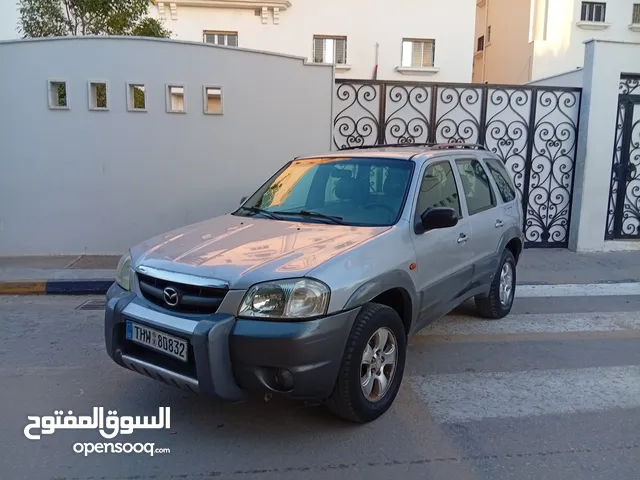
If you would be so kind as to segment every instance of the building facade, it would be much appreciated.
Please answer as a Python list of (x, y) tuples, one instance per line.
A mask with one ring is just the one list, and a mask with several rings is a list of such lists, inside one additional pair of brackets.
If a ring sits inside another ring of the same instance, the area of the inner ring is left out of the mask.
[(581, 1), (577, 0), (476, 0), (476, 24), (473, 81), (480, 83), (525, 83), (582, 68), (586, 41), (593, 39), (607, 41), (640, 42), (640, 0)]
[(470, 82), (472, 75), (472, 58), (476, 0), (396, 0), (393, 4), (379, 0), (176, 0), (167, 2), (157, 1), (151, 8), (152, 15), (163, 20), (175, 40), (198, 41), (301, 56), (314, 63), (336, 63), (336, 78), (351, 78), (451, 82)]

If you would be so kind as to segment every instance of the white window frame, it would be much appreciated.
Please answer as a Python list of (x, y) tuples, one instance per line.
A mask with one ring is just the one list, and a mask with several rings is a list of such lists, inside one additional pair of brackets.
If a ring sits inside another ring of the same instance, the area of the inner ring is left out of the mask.
[[(127, 108), (127, 112), (148, 112), (148, 88), (146, 84), (142, 82), (126, 82)], [(143, 92), (145, 104), (144, 108), (136, 108), (134, 98), (135, 94), (134, 91), (136, 87), (141, 87), (144, 89)]]
[[(88, 102), (90, 111), (109, 111), (110, 101), (110, 92), (109, 83), (107, 80), (96, 79), (88, 81)], [(97, 106), (97, 85), (105, 85), (105, 93), (106, 107), (101, 107)], [(93, 100), (96, 100), (96, 106), (93, 105)]]
[[(221, 45), (226, 46), (237, 47), (239, 44), (238, 32), (230, 31), (204, 30), (203, 33), (203, 42), (212, 45)], [(229, 45), (229, 37), (235, 37), (235, 45)], [(211, 35), (215, 36), (214, 37), (214, 42), (207, 42), (207, 36)], [(219, 37), (224, 37), (224, 43), (218, 43)]]
[[(54, 110), (70, 110), (70, 102), (69, 83), (67, 80), (59, 78), (55, 78), (47, 80), (47, 93), (48, 103), (49, 109)], [(66, 100), (66, 105), (62, 106), (56, 105), (54, 104), (52, 95), (54, 95), (52, 91), (54, 84), (64, 84), (65, 88)]]
[[(222, 85), (215, 85), (203, 85), (203, 113), (206, 115), (224, 115), (224, 110), (223, 89)], [(210, 89), (219, 90), (220, 98), (220, 112), (213, 112), (208, 110), (208, 90)]]
[[(338, 66), (348, 66), (348, 40), (346, 36), (332, 35), (314, 35), (312, 45), (312, 58), (314, 63), (330, 64), (334, 64)], [(344, 55), (343, 62), (336, 62), (337, 52), (337, 41), (341, 40), (344, 41)], [(323, 53), (321, 62), (316, 62), (316, 40), (323, 40)]]
[[(165, 85), (166, 113), (187, 114), (187, 104), (186, 85), (183, 83), (167, 83)], [(172, 108), (171, 89), (173, 87), (182, 89), (183, 99), (183, 110), (175, 110)]]
[[(436, 42), (435, 39), (423, 38), (422, 39), (416, 38), (404, 38), (402, 42), (401, 64), (402, 68), (435, 68), (435, 46)], [(424, 59), (424, 45), (431, 42), (431, 65), (425, 65), (423, 61)], [(413, 65), (413, 50), (415, 45), (419, 45), (421, 49), (421, 65)]]

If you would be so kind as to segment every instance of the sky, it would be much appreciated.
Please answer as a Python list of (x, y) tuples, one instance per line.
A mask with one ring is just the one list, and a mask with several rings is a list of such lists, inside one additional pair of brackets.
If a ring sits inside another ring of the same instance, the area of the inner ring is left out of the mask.
[(21, 37), (17, 30), (18, 16), (17, 0), (0, 0), (0, 40), (7, 40)]

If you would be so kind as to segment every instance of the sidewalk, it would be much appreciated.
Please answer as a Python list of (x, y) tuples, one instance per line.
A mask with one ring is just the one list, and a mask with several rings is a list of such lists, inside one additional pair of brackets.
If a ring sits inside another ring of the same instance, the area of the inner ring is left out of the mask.
[[(0, 257), (0, 294), (103, 294), (113, 281), (119, 256), (55, 256), (53, 257)], [(528, 249), (523, 252), (518, 268), (518, 285), (544, 285), (634, 283), (640, 282), (640, 251), (626, 252), (579, 253), (562, 249)]]

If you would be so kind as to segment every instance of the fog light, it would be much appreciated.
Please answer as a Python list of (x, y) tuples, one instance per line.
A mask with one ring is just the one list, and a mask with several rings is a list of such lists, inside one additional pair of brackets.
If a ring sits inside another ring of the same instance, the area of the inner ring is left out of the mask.
[(276, 376), (276, 383), (280, 386), (285, 390), (289, 390), (293, 388), (294, 382), (293, 373), (286, 369), (278, 369)]

